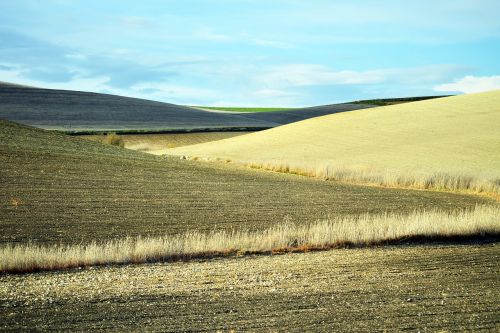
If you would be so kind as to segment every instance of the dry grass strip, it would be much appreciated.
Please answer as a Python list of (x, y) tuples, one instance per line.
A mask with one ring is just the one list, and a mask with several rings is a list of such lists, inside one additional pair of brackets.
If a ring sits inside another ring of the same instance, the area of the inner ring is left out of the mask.
[(331, 180), (353, 184), (370, 185), (399, 188), (462, 192), (473, 194), (480, 194), (500, 200), (500, 178), (493, 178), (481, 175), (472, 175), (465, 172), (461, 173), (438, 172), (440, 171), (414, 174), (401, 174), (389, 171), (383, 172), (369, 168), (355, 167), (337, 166), (326, 164), (318, 166), (309, 166), (306, 164), (281, 162), (279, 161), (268, 161), (264, 162), (254, 162), (242, 163), (247, 167), (269, 171), (294, 174), (326, 180)]
[(155, 238), (138, 237), (84, 245), (58, 245), (46, 246), (34, 244), (7, 245), (0, 248), (0, 273), (22, 273), (65, 269), (85, 266), (138, 263), (181, 260), (219, 256), (265, 253), (272, 254), (316, 250), (348, 246), (364, 246), (385, 244), (400, 240), (411, 239), (427, 240), (434, 239), (474, 238), (487, 236), (500, 237), (500, 206), (477, 206), (474, 210), (449, 213), (434, 211), (415, 212), (409, 215), (390, 214), (332, 218), (308, 225), (280, 224), (261, 231), (215, 231), (210, 233), (190, 232), (180, 235)]

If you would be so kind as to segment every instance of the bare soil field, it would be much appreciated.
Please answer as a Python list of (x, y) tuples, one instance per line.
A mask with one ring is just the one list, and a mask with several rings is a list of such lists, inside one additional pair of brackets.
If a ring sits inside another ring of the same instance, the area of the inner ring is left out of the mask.
[(473, 208), (476, 204), (491, 202), (483, 198), (446, 193), (415, 191), (344, 185), (332, 182), (323, 182), (298, 176), (240, 169), (226, 165), (182, 160), (173, 157), (165, 158), (106, 145), (60, 134), (0, 121), (0, 223), (1, 229), (0, 242), (74, 243), (106, 240), (124, 236), (176, 234), (191, 229), (202, 231), (239, 228), (252, 229), (266, 228), (287, 218), (295, 223), (309, 223), (330, 216), (393, 212), (402, 214), (424, 209), (454, 210), (458, 208)]
[(268, 128), (273, 127), (277, 124), (231, 115), (227, 115), (204, 111), (184, 106), (113, 95), (74, 91), (5, 86), (0, 86), (0, 118), (41, 128), (71, 132), (118, 131), (171, 131), (208, 130), (220, 128)]
[(296, 121), (327, 114), (366, 108), (374, 106), (362, 104), (337, 104), (316, 108), (299, 109), (288, 111), (256, 113), (252, 114), (212, 112), (191, 107), (120, 96), (76, 91), (33, 88), (0, 83), (0, 118), (41, 128), (76, 133), (85, 133), (117, 131), (130, 132), (174, 132), (236, 130), (251, 130), (266, 129)]
[(500, 279), (500, 246), (496, 244), (484, 245), (437, 245), (334, 250), (314, 253), (248, 257), (202, 261), (131, 266), (115, 266), (60, 272), (23, 275), (0, 275), (0, 330), (11, 331), (55, 330), (60, 331), (151, 331), (174, 332), (254, 331), (265, 332), (343, 331), (354, 332), (392, 331), (428, 332), (445, 331), (486, 331), (497, 332), (500, 328)]

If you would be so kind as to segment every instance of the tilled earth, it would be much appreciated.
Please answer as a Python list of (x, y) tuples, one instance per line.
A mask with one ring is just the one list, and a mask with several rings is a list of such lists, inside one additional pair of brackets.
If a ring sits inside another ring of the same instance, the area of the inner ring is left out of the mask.
[(389, 212), (408, 213), (418, 209), (434, 209), (449, 210), (468, 208), (488, 201), (482, 198), (455, 194), (353, 186), (289, 175), (236, 169), (229, 166), (159, 157), (54, 133), (38, 130), (0, 121), (0, 243), (33, 241), (41, 243), (75, 243), (105, 240), (127, 236), (173, 234), (195, 229), (203, 231), (235, 228), (254, 229), (267, 228), (288, 218), (295, 223), (308, 223), (331, 216)]
[(498, 331), (500, 327), (500, 244), (484, 245), (452, 245), (408, 246), (334, 250), (323, 252), (269, 256), (256, 256), (200, 261), (130, 266), (118, 266), (25, 275), (0, 275), (0, 331), (54, 330), (59, 331), (160, 331), (166, 332), (197, 331), (261, 331), (265, 332), (344, 331), (408, 331), (412, 332), (459, 331)]

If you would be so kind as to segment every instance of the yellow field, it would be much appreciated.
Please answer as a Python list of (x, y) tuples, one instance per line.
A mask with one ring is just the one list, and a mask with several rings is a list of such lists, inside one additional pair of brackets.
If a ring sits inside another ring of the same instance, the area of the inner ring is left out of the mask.
[[(165, 154), (167, 149), (189, 145), (197, 144), (229, 138), (245, 134), (249, 132), (197, 132), (193, 133), (171, 133), (149, 134), (119, 134), (119, 136), (123, 141), (125, 148), (149, 153), (157, 155)], [(103, 135), (82, 135), (81, 137), (93, 141), (103, 142), (107, 136)]]
[(246, 164), (253, 167), (347, 181), (392, 186), (445, 189), (500, 193), (500, 90), (485, 93), (457, 96), (348, 112), (319, 117), (263, 131), (221, 141), (177, 148), (168, 152), (172, 154), (228, 160)]

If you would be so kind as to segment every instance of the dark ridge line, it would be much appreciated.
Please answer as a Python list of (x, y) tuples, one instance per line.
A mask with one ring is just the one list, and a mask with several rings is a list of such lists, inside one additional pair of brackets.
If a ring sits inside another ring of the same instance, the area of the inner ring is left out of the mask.
[(7, 90), (12, 89), (21, 91), (22, 90), (34, 90), (50, 92), (56, 93), (58, 92), (63, 93), (93, 96), (116, 97), (134, 100), (169, 105), (181, 107), (185, 107), (189, 109), (194, 109), (193, 107), (180, 104), (176, 104), (154, 100), (137, 97), (133, 97), (119, 94), (103, 93), (90, 91), (78, 90), (63, 89), (53, 88), (47, 88), (30, 86), (18, 85), (10, 85), (6, 81), (4, 85), (0, 84), (0, 89), (4, 89)]
[[(119, 97), (142, 101), (179, 106), (199, 110), (199, 107), (190, 105), (176, 104), (161, 101), (129, 96), (117, 94), (103, 93), (91, 91), (48, 88), (31, 86), (0, 81), (0, 88), (11, 89), (39, 90), (56, 92), (58, 91), (68, 93), (76, 93), (84, 95), (102, 95), (112, 97)], [(340, 103), (326, 104), (301, 107), (284, 108), (283, 110), (272, 112), (286, 112), (307, 109), (333, 105), (354, 104), (378, 105), (376, 104), (371, 104), (368, 102), (409, 102), (455, 96), (457, 95), (429, 95), (425, 96), (398, 97), (394, 98), (376, 98), (370, 99), (349, 101)], [(247, 112), (241, 112), (243, 116)]]
[(199, 133), (222, 132), (247, 132), (260, 131), (270, 129), (274, 127), (224, 127), (222, 128), (205, 128), (181, 129), (139, 130), (141, 129), (135, 130), (84, 130), (80, 131), (50, 130), (48, 131), (60, 132), (71, 136), (90, 135), (104, 135), (112, 133), (125, 135), (128, 134), (146, 135), (147, 134), (176, 134)]
[(427, 96), (419, 96), (407, 97), (385, 98), (379, 98), (360, 100), (356, 100), (351, 102), (343, 103), (341, 104), (360, 104), (379, 105), (380, 103), (401, 102), (413, 102), (426, 100), (442, 98), (447, 97), (452, 97), (457, 95), (429, 95)]

